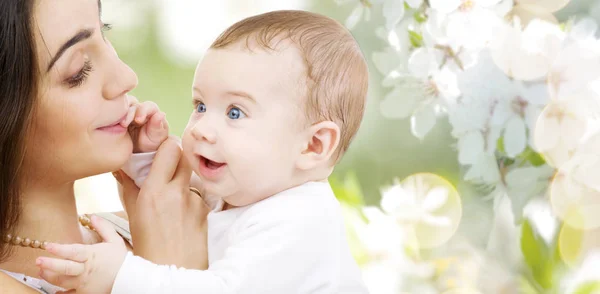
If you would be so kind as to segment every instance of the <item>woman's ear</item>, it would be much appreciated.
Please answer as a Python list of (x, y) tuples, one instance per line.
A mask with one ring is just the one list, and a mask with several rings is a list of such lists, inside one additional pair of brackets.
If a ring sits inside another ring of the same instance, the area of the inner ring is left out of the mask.
[(340, 136), (340, 130), (337, 124), (331, 121), (325, 121), (313, 125), (306, 129), (305, 141), (303, 143), (303, 149), (297, 162), (297, 168), (304, 170), (308, 170), (325, 163), (329, 162), (331, 158), (335, 153), (339, 144)]

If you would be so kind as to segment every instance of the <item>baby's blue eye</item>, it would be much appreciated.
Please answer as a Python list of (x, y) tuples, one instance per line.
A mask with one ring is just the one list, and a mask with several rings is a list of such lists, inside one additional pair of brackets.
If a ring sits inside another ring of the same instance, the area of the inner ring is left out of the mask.
[(228, 114), (227, 114), (230, 119), (239, 119), (245, 117), (244, 113), (238, 108), (234, 107), (232, 107), (228, 112)]
[(197, 112), (202, 113), (206, 112), (206, 105), (203, 103), (199, 103), (197, 106)]

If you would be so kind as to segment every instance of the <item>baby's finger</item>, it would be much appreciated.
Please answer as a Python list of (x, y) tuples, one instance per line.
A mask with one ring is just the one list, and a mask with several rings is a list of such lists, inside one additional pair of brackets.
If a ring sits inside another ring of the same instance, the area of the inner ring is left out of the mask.
[(154, 143), (158, 143), (158, 145), (168, 138), (168, 123), (166, 120), (166, 116), (163, 111), (152, 116), (149, 121), (146, 125), (144, 129), (149, 140)]
[(139, 101), (135, 96), (131, 95), (127, 95), (127, 100), (128, 106), (130, 106), (134, 105), (139, 104)]
[[(48, 282), (53, 285), (58, 286), (65, 289), (76, 289), (79, 285), (79, 278), (77, 277), (61, 275), (55, 272), (48, 270), (41, 270), (39, 274), (40, 277)], [(76, 293), (69, 291), (64, 293)]]
[(114, 227), (107, 221), (101, 218), (92, 215), (91, 220), (93, 226), (98, 233), (100, 235), (104, 242), (113, 243), (122, 243), (124, 242), (122, 238), (116, 231)]
[(77, 262), (86, 262), (88, 258), (88, 251), (85, 249), (90, 245), (74, 244), (61, 244), (51, 243), (46, 246), (46, 250), (51, 253), (61, 258)]
[(38, 257), (35, 264), (43, 270), (49, 270), (54, 272), (60, 275), (73, 276), (77, 276), (84, 273), (85, 267), (83, 263), (81, 263), (69, 260), (60, 259), (45, 257)]
[(139, 104), (135, 117), (135, 122), (138, 124), (143, 124), (147, 121), (149, 117), (151, 117), (159, 111), (159, 108), (157, 104), (153, 102), (148, 101), (143, 103)]
[(119, 124), (124, 127), (128, 127), (134, 119), (137, 107), (136, 105), (131, 105), (128, 110), (128, 112), (125, 119)]

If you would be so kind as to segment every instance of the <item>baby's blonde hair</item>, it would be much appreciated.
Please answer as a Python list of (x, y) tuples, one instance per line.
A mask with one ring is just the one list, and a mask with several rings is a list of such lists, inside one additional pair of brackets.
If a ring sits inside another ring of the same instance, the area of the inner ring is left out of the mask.
[(318, 14), (304, 11), (285, 11), (270, 12), (247, 18), (236, 23), (230, 27), (219, 36), (211, 46), (211, 49), (225, 48), (244, 40), (248, 46), (250, 39), (260, 48), (275, 50), (276, 42), (283, 40), (291, 40), (300, 50), (307, 69), (306, 96), (305, 111), (309, 122), (314, 123), (322, 121), (334, 121), (339, 127), (341, 132), (339, 145), (334, 156), (338, 159), (348, 148), (359, 127), (363, 117), (368, 85), (368, 70), (366, 62), (357, 43), (348, 30), (335, 20)]

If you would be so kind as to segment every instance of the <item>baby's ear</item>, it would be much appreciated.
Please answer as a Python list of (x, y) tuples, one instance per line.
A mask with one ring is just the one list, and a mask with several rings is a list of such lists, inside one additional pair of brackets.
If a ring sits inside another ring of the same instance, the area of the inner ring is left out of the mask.
[(337, 124), (331, 121), (324, 121), (311, 126), (305, 130), (305, 140), (303, 144), (302, 152), (297, 162), (297, 168), (301, 170), (308, 170), (329, 162), (331, 158), (335, 153), (339, 144), (340, 136), (340, 129)]

